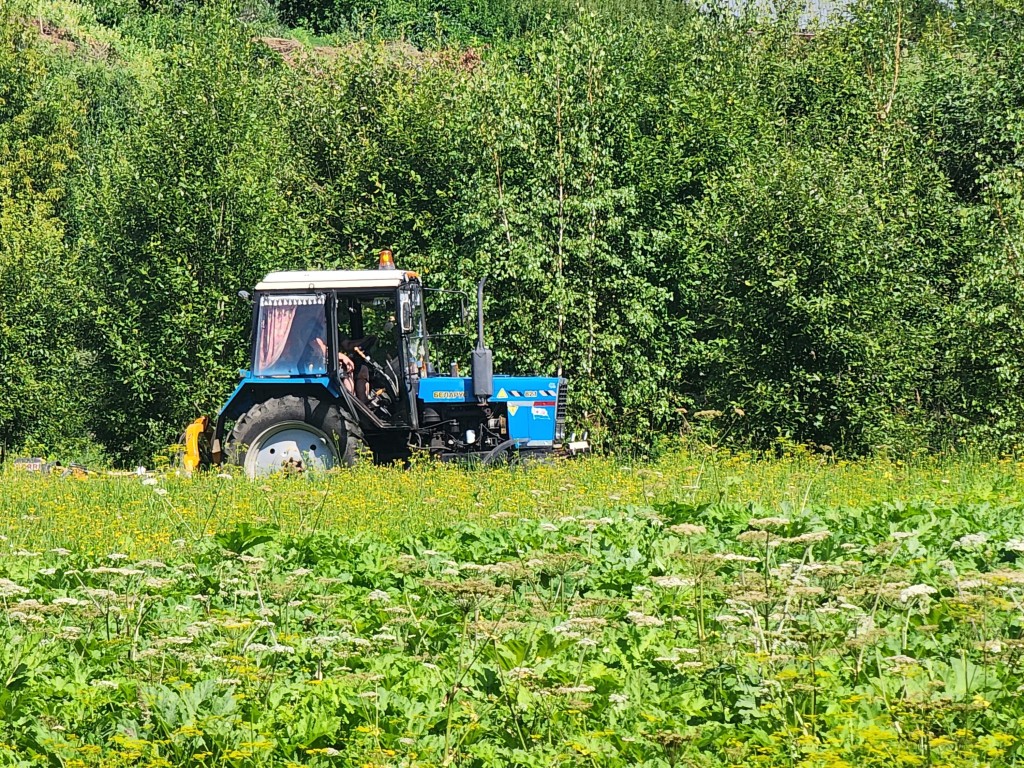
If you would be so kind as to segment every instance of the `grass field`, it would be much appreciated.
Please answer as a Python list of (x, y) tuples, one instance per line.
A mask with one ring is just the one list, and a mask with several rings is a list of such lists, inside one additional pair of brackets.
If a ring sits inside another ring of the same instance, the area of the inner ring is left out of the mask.
[(317, 478), (295, 477), (252, 483), (236, 477), (106, 476), (83, 479), (0, 474), (0, 599), (6, 616), (0, 622), (0, 765), (329, 766), (725, 766), (1015, 765), (1024, 727), (1020, 690), (1024, 644), (1024, 476), (1016, 462), (951, 460), (837, 462), (801, 453), (771, 462), (726, 455), (673, 453), (651, 464), (628, 466), (602, 459), (521, 469), (475, 470), (420, 465), (407, 471), (362, 467)]
[(66, 548), (83, 553), (104, 554), (113, 550), (139, 556), (175, 554), (182, 544), (242, 523), (275, 525), (289, 535), (313, 531), (372, 532), (389, 539), (464, 522), (485, 522), (523, 517), (539, 518), (674, 502), (746, 507), (753, 513), (805, 515), (815, 510), (861, 509), (884, 503), (917, 502), (942, 508), (975, 503), (1010, 505), (1024, 499), (1024, 469), (1015, 462), (960, 459), (953, 461), (924, 458), (915, 462), (879, 460), (848, 462), (799, 452), (782, 459), (761, 462), (744, 456), (708, 453), (671, 453), (653, 463), (624, 464), (611, 459), (599, 458), (519, 469), (481, 471), (427, 463), (407, 470), (360, 466), (352, 470), (318, 477), (280, 478), (254, 484), (229, 473), (190, 479), (173, 475), (99, 475), (84, 481), (56, 476), (28, 476), (10, 469), (0, 475), (0, 508), (10, 548)]

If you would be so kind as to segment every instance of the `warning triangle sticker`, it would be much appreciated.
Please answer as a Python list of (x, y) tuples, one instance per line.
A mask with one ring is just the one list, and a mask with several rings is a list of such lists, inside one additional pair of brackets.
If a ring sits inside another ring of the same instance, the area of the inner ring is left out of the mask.
[(496, 397), (501, 398), (507, 398), (507, 394), (505, 389), (501, 388), (497, 394)]
[(508, 408), (509, 413), (514, 416), (516, 413), (519, 407), (518, 405), (509, 405)]

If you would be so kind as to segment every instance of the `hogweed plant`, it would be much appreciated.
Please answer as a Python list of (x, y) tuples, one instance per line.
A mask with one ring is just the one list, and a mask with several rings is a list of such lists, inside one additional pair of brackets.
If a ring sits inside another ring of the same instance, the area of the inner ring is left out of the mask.
[[(367, 467), (322, 478), (270, 479), (250, 520), (236, 520), (253, 486), (225, 477), (100, 480), (98, 486), (35, 480), (55, 495), (48, 507), (26, 478), (0, 477), (8, 507), (0, 553), (0, 714), (0, 765), (397, 766), (700, 765), (833, 766), (1014, 765), (1020, 748), (1024, 716), (1019, 689), (1024, 657), (1024, 523), (1010, 483), (978, 500), (937, 483), (934, 499), (897, 496), (846, 503), (823, 503), (800, 477), (792, 503), (690, 501), (662, 467), (649, 467), (633, 486), (633, 468), (586, 464), (479, 473), (419, 467), (408, 474)], [(326, 499), (343, 485), (350, 508), (362, 482), (374, 493), (389, 482), (408, 523), (363, 520), (362, 530), (347, 530), (346, 510)], [(96, 505), (105, 487), (119, 506), (107, 513), (131, 531), (102, 547), (95, 536), (72, 536), (82, 517), (70, 504)], [(223, 520), (208, 513), (213, 496), (228, 504)], [(745, 467), (736, 477), (764, 477), (767, 467)], [(437, 520), (412, 516), (451, 505)], [(131, 515), (174, 509), (159, 521)], [(487, 483), (506, 489), (508, 496), (488, 495)]]

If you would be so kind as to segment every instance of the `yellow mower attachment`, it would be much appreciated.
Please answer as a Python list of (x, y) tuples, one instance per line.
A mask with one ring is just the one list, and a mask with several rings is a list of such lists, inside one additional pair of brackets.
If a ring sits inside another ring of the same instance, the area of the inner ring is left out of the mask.
[(196, 470), (203, 466), (203, 451), (201, 445), (201, 440), (209, 438), (210, 424), (209, 416), (201, 416), (193, 421), (185, 430), (185, 452), (183, 460), (183, 468), (186, 474), (190, 475)]

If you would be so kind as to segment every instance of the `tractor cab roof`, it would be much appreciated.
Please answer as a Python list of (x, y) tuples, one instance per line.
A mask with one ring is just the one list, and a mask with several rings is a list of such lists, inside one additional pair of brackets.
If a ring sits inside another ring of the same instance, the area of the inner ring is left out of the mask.
[(255, 286), (257, 291), (281, 290), (294, 291), (337, 289), (361, 290), (392, 289), (411, 281), (419, 279), (417, 273), (398, 270), (335, 270), (331, 271), (290, 271), (270, 273)]

